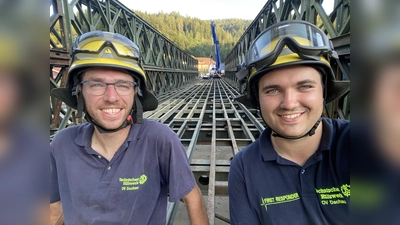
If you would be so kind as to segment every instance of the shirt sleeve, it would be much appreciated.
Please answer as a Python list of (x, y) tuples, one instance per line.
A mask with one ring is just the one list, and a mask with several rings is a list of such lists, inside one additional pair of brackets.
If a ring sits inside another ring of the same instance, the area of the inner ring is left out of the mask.
[(196, 182), (195, 181), (194, 176), (190, 168), (189, 160), (188, 160), (185, 149), (181, 143), (177, 135), (171, 130), (168, 131), (172, 132), (168, 136), (170, 137), (165, 140), (164, 145), (160, 147), (160, 156), (161, 172), (163, 181), (169, 188), (169, 202), (175, 202), (189, 193), (194, 187)]
[(232, 225), (245, 225), (249, 224), (254, 225), (261, 224), (256, 214), (252, 209), (248, 198), (244, 176), (243, 172), (243, 168), (242, 161), (240, 155), (236, 155), (231, 163), (228, 179), (229, 206), (230, 214), (230, 221)]
[(51, 172), (51, 179), (50, 198), (50, 203), (54, 203), (60, 201), (60, 196), (59, 192), (58, 181), (57, 170), (54, 156), (53, 155), (52, 150), (50, 153)]

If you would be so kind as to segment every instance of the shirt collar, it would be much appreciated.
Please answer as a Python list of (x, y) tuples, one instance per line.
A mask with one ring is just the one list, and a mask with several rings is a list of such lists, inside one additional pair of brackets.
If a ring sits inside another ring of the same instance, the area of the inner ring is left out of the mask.
[(75, 143), (76, 144), (83, 147), (92, 145), (91, 144), (91, 139), (94, 129), (94, 128), (93, 124), (89, 123), (87, 123), (80, 125), (80, 127), (78, 129), (78, 133), (74, 141)]
[[(94, 125), (90, 123), (88, 123), (81, 125), (82, 126), (78, 129), (78, 133), (77, 136), (74, 141), (77, 145), (87, 148), (91, 148), (91, 140), (94, 130)], [(135, 124), (130, 127), (130, 131), (127, 138), (123, 144), (124, 146), (127, 142), (131, 142), (136, 140), (139, 139), (140, 133), (141, 128), (142, 124)]]
[(258, 140), (259, 142), (260, 151), (264, 161), (271, 161), (276, 160), (278, 155), (273, 147), (271, 140), (271, 134), (272, 130), (271, 129), (267, 127), (262, 133), (259, 138)]
[(335, 137), (333, 129), (332, 119), (327, 118), (323, 118), (322, 120), (323, 126), (323, 131), (320, 144), (318, 150), (322, 151), (325, 150), (331, 150), (331, 147), (333, 143)]
[[(271, 129), (267, 127), (262, 133), (260, 136), (258, 142), (259, 140), (260, 151), (264, 161), (270, 161), (277, 160), (278, 155), (275, 150), (272, 144), (271, 139), (271, 134), (272, 130)], [(322, 117), (323, 129), (323, 130), (320, 144), (317, 151), (330, 150), (331, 148), (334, 136), (333, 128), (331, 119), (323, 118)]]

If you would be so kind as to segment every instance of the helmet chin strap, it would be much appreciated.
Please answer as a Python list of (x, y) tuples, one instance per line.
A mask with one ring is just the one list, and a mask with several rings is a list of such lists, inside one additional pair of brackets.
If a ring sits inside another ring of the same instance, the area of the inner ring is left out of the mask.
[[(85, 114), (85, 118), (88, 122), (93, 124), (97, 129), (100, 133), (112, 133), (120, 130), (130, 125), (133, 125), (135, 122), (139, 124), (143, 123), (143, 108), (138, 96), (136, 95), (135, 94), (135, 99), (134, 106), (131, 110), (130, 114), (128, 115), (126, 120), (123, 122), (121, 126), (115, 129), (109, 129), (105, 128), (92, 119), (90, 115), (86, 112)], [(87, 111), (84, 108), (84, 103), (82, 94), (78, 94), (78, 100), (77, 108), (78, 112), (77, 113), (77, 117), (81, 117), (83, 111)]]
[(272, 134), (273, 137), (277, 137), (287, 139), (294, 140), (303, 138), (307, 136), (311, 136), (314, 135), (316, 130), (320, 123), (322, 119), (322, 117), (320, 117), (314, 125), (310, 130), (310, 131), (303, 135), (299, 137), (289, 137), (281, 135), (275, 131), (276, 130), (271, 129), (273, 133)]

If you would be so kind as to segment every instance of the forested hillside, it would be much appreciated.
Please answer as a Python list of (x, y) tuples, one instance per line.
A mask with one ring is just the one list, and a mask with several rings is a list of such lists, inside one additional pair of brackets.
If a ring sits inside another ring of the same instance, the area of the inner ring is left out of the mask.
[[(138, 11), (133, 11), (138, 15), (158, 30), (169, 39), (195, 57), (208, 57), (215, 54), (211, 31), (210, 20), (201, 20), (197, 18), (187, 17), (181, 16), (178, 12), (167, 13), (147, 14), (149, 13)], [(229, 52), (250, 24), (251, 20), (233, 19), (225, 19), (221, 20), (214, 20), (217, 34), (220, 44), (221, 60), (224, 60)]]

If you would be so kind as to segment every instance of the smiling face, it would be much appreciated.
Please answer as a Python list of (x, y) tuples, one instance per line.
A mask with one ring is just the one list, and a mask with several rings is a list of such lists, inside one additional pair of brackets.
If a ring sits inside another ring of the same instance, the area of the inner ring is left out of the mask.
[(258, 89), (260, 108), (262, 116), (268, 126), (276, 132), (283, 136), (293, 138), (300, 137), (307, 133), (314, 125), (321, 116), (323, 111), (323, 87), (321, 81), (321, 74), (315, 69), (308, 66), (293, 66), (289, 67), (279, 68), (269, 72), (261, 78), (258, 83)]
[[(107, 85), (107, 91), (102, 95), (98, 96), (89, 94), (85, 88), (85, 84), (81, 88), (84, 100), (86, 111), (96, 123), (106, 129), (116, 129), (120, 127), (127, 118), (133, 106), (134, 100), (134, 95), (136, 94), (136, 90), (132, 94), (124, 96), (118, 94), (113, 85)], [(120, 70), (105, 68), (93, 68), (86, 71), (81, 80), (89, 80), (103, 81), (107, 83), (111, 83), (119, 81), (128, 81), (133, 82), (134, 80), (132, 76)]]

